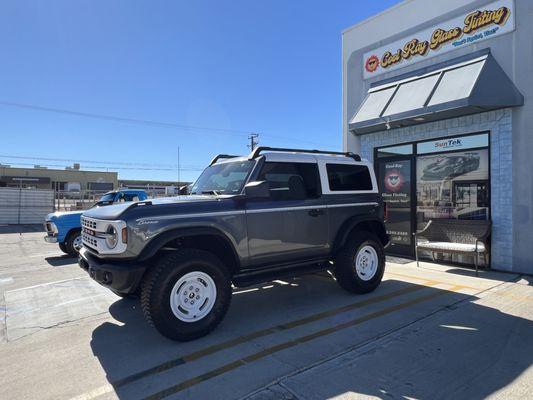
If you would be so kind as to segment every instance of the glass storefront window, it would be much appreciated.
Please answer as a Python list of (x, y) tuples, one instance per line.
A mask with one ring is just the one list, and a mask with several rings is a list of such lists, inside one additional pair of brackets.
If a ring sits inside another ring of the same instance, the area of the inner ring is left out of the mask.
[(402, 145), (386, 147), (377, 149), (377, 156), (380, 157), (387, 157), (397, 155), (408, 155), (413, 153), (413, 144), (405, 144), (407, 145)]
[(416, 163), (417, 223), (419, 227), (423, 227), (428, 220), (438, 218), (461, 219), (489, 219), (489, 154), (488, 149), (472, 149), (467, 151), (423, 155), (417, 157)]
[[(391, 244), (387, 250), (388, 254), (414, 256), (412, 233), (413, 229), (423, 229), (430, 219), (468, 219), (485, 220), (490, 218), (489, 143), (489, 133), (482, 133), (457, 137), (443, 138), (379, 148), (375, 149), (375, 163), (380, 192), (388, 207), (388, 217), (386, 221), (387, 232), (391, 238)], [(467, 256), (456, 256), (444, 258), (461, 262), (470, 262)]]

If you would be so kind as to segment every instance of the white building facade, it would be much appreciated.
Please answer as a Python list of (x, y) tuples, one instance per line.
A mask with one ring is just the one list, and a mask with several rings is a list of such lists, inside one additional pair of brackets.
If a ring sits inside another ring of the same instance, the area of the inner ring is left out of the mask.
[[(382, 194), (389, 207), (388, 229), (392, 239), (389, 253), (410, 257), (414, 255), (413, 231), (422, 228), (431, 218), (492, 220), (490, 263), (493, 269), (533, 273), (533, 181), (533, 0), (474, 1), (454, 0), (443, 2), (407, 0), (343, 32), (343, 142), (345, 150), (359, 153), (374, 163)], [(441, 255), (446, 261), (473, 264), (470, 256)]]

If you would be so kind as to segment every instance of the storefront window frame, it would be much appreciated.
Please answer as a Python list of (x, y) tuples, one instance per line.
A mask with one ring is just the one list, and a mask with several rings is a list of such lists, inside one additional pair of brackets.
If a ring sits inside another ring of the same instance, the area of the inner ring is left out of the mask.
[[(411, 160), (411, 229), (414, 233), (417, 229), (417, 218), (416, 216), (418, 199), (416, 185), (417, 157), (430, 154), (447, 154), (463, 152), (471, 149), (482, 150), (486, 149), (488, 152), (488, 192), (487, 196), (488, 206), (488, 220), (492, 220), (491, 187), (491, 130), (484, 130), (447, 136), (441, 136), (433, 138), (426, 138), (419, 140), (393, 143), (383, 146), (374, 147), (373, 152), (373, 163), (376, 175), (378, 172), (378, 165), (380, 161), (389, 160)], [(473, 136), (482, 134), (487, 134), (487, 146), (457, 149), (445, 150), (440, 152), (432, 153), (425, 152), (418, 154), (418, 144), (428, 142)], [(389, 148), (393, 146), (401, 146), (403, 145), (412, 145), (413, 150), (411, 154), (397, 154), (390, 156), (378, 156), (379, 149)], [(411, 245), (414, 256), (414, 242), (413, 240)]]

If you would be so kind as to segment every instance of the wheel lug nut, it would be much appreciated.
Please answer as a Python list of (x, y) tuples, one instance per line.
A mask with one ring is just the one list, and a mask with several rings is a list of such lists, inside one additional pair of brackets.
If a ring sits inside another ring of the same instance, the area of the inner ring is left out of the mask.
[(187, 297), (184, 301), (186, 304), (188, 301)]
[(188, 294), (186, 290), (184, 293), (185, 296)]
[(189, 290), (193, 290), (193, 286), (191, 286), (190, 285)]
[(195, 292), (199, 292), (199, 288), (197, 288), (196, 287)]
[(197, 294), (196, 299), (199, 300), (200, 298), (199, 294), (198, 296)]
[(191, 300), (190, 304), (193, 305), (194, 304), (194, 300)]

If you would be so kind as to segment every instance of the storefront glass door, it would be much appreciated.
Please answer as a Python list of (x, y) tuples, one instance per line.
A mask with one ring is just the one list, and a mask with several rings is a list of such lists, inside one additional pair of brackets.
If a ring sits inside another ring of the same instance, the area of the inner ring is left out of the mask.
[(391, 243), (387, 250), (388, 254), (411, 257), (414, 255), (413, 235), (414, 223), (414, 200), (413, 187), (412, 183), (414, 179), (414, 163), (413, 156), (405, 153), (411, 153), (411, 150), (405, 146), (397, 146), (385, 149), (378, 149), (376, 167), (377, 165), (378, 186), (383, 199), (386, 203), (387, 207), (387, 219), (385, 223), (388, 235), (390, 235)]
[[(489, 174), (490, 168), (489, 137), (488, 133), (474, 133), (474, 134), (437, 139), (375, 149), (374, 158), (379, 190), (387, 206), (387, 219), (385, 223), (387, 231), (391, 239), (391, 245), (386, 249), (387, 254), (409, 257), (414, 257), (414, 241), (413, 232), (417, 229), (423, 229), (431, 219), (490, 219), (490, 195)], [(464, 256), (456, 256), (452, 261), (465, 262)]]

